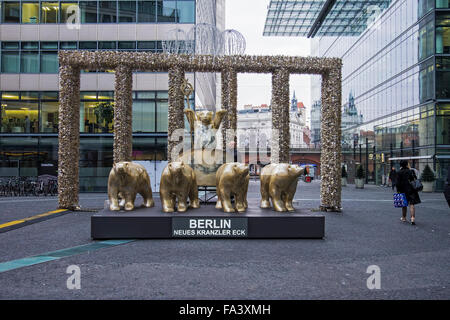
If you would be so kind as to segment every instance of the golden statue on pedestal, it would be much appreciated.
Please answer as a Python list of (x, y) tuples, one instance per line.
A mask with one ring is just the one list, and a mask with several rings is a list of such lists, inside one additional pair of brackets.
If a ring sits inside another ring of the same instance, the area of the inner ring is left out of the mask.
[(124, 210), (129, 211), (134, 209), (134, 203), (137, 193), (141, 194), (144, 199), (143, 206), (148, 207), (153, 207), (154, 203), (152, 195), (152, 191), (150, 183), (150, 179), (146, 170), (142, 165), (130, 162), (119, 162), (114, 164), (112, 169), (110, 172), (108, 180), (108, 194), (110, 210), (115, 211), (120, 211), (120, 199), (124, 200)]
[(194, 208), (199, 208), (200, 206), (198, 196), (198, 190), (195, 173), (190, 166), (182, 162), (170, 162), (165, 168), (162, 173), (160, 183), (160, 196), (163, 212), (174, 212), (176, 206), (178, 212), (185, 212), (188, 207), (187, 201), (189, 197), (189, 207)]
[(307, 174), (309, 171), (308, 167), (302, 168), (296, 165), (284, 164), (269, 164), (262, 169), (260, 177), (261, 181), (260, 191), (261, 193), (261, 199), (260, 208), (271, 208), (270, 199), (272, 202), (274, 210), (280, 212), (295, 211), (295, 209), (292, 202), (295, 194), (299, 177), (303, 174)]
[(217, 209), (223, 209), (224, 212), (230, 213), (235, 211), (231, 203), (231, 196), (234, 196), (236, 210), (239, 212), (245, 212), (248, 206), (247, 199), (247, 193), (249, 181), (249, 169), (248, 165), (237, 163), (226, 163), (219, 168), (216, 174), (216, 189), (218, 199), (216, 206)]

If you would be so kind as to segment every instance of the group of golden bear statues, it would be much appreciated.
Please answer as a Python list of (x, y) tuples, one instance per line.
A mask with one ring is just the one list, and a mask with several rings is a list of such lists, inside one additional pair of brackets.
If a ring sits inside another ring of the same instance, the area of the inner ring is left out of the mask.
[[(122, 206), (126, 211), (134, 210), (135, 197), (139, 193), (143, 198), (143, 206), (148, 207), (154, 206), (149, 175), (142, 165), (131, 162), (120, 162), (114, 164), (108, 179), (108, 194), (110, 210), (118, 212)], [(193, 169), (187, 163), (180, 162), (169, 162), (162, 173), (160, 183), (160, 198), (163, 212), (184, 212), (189, 208), (200, 208), (196, 175)], [(296, 190), (299, 176), (308, 172), (308, 167), (302, 168), (296, 165), (281, 164), (270, 164), (264, 167), (261, 172), (261, 208), (270, 208), (272, 202), (273, 210), (281, 212), (294, 211), (293, 200)], [(216, 208), (228, 213), (236, 212), (245, 212), (248, 206), (247, 195), (250, 175), (248, 165), (236, 162), (222, 164), (216, 172), (216, 183), (217, 201)], [(234, 197), (234, 207), (231, 201)]]

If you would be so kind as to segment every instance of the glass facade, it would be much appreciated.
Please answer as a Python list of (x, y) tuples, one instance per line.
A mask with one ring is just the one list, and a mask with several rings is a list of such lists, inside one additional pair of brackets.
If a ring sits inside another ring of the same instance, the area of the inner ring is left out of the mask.
[[(435, 190), (442, 190), (450, 163), (450, 88), (450, 73), (449, 42), (450, 14), (449, 1), (429, 0), (418, 0), (410, 1), (393, 1), (387, 10), (382, 13), (376, 21), (359, 36), (349, 37), (344, 34), (334, 37), (322, 37), (313, 40), (313, 55), (343, 58), (343, 105), (348, 104), (346, 97), (352, 96), (358, 112), (362, 118), (362, 124), (348, 124), (343, 129), (343, 145), (346, 164), (362, 163), (366, 170), (368, 182), (380, 184), (385, 183), (391, 166), (399, 166), (399, 159), (408, 159), (411, 165), (422, 171), (426, 164), (433, 168), (437, 177)], [(313, 99), (320, 101), (320, 78), (313, 81)]]
[(21, 23), (25, 24), (54, 23), (66, 23), (77, 9), (80, 15), (80, 23), (182, 23), (190, 24), (195, 23), (195, 0), (183, 0), (171, 1), (167, 0), (149, 1), (106, 0), (94, 1), (22, 1), (1, 1), (1, 19), (0, 23)]
[(0, 49), (0, 61), (2, 73), (58, 73), (59, 68), (58, 59), (58, 50), (69, 50), (73, 49), (86, 50), (104, 50), (133, 51), (162, 52), (162, 41), (90, 41), (68, 42), (1, 42)]
[[(0, 135), (0, 176), (34, 176), (45, 174), (57, 175), (58, 115), (59, 109), (58, 92), (1, 92)], [(106, 192), (107, 179), (113, 160), (113, 121), (107, 121), (105, 113), (114, 102), (114, 91), (87, 92), (83, 91), (80, 94), (80, 191)], [(166, 160), (167, 136), (167, 123), (168, 91), (134, 91), (132, 113), (133, 119), (133, 160)], [(194, 106), (194, 94), (189, 102)]]

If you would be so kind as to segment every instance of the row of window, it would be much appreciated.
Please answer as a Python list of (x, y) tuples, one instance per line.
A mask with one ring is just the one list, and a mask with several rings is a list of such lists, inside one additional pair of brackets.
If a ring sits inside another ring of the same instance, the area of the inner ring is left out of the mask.
[(79, 42), (1, 42), (1, 48), (0, 61), (2, 73), (58, 73), (58, 61), (57, 50), (71, 50), (75, 49), (84, 50), (106, 50), (133, 51), (162, 52), (163, 46), (161, 41), (81, 41)]
[[(59, 105), (57, 92), (3, 92), (1, 96), (1, 111), (0, 115), (1, 133), (58, 133), (58, 123)], [(140, 133), (167, 133), (168, 123), (168, 91), (139, 91), (133, 93), (133, 132)], [(112, 117), (113, 111), (114, 92), (109, 91), (105, 92), (80, 92), (80, 133), (113, 133), (113, 121)], [(194, 105), (192, 96), (190, 104)]]
[(162, 23), (195, 23), (195, 0), (161, 1), (123, 1), (111, 0), (109, 1), (28, 1), (24, 2), (14, 1), (9, 1), (1, 2), (2, 8), (2, 16), (1, 23), (22, 23), (26, 24), (49, 23)]
[(450, 0), (419, 0), (419, 17), (421, 17), (425, 15), (432, 10), (436, 8), (437, 9), (445, 9), (450, 8)]

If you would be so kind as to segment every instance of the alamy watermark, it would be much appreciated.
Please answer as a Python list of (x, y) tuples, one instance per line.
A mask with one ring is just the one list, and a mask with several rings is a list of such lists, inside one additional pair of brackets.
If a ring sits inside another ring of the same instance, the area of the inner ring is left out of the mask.
[(379, 266), (375, 265), (371, 265), (367, 267), (366, 273), (370, 274), (366, 282), (367, 287), (369, 290), (373, 290), (377, 289), (377, 290), (381, 289), (381, 270)]
[(79, 266), (75, 265), (71, 265), (67, 267), (66, 272), (68, 274), (70, 274), (66, 282), (67, 289), (72, 290), (80, 290), (81, 288), (81, 270)]

